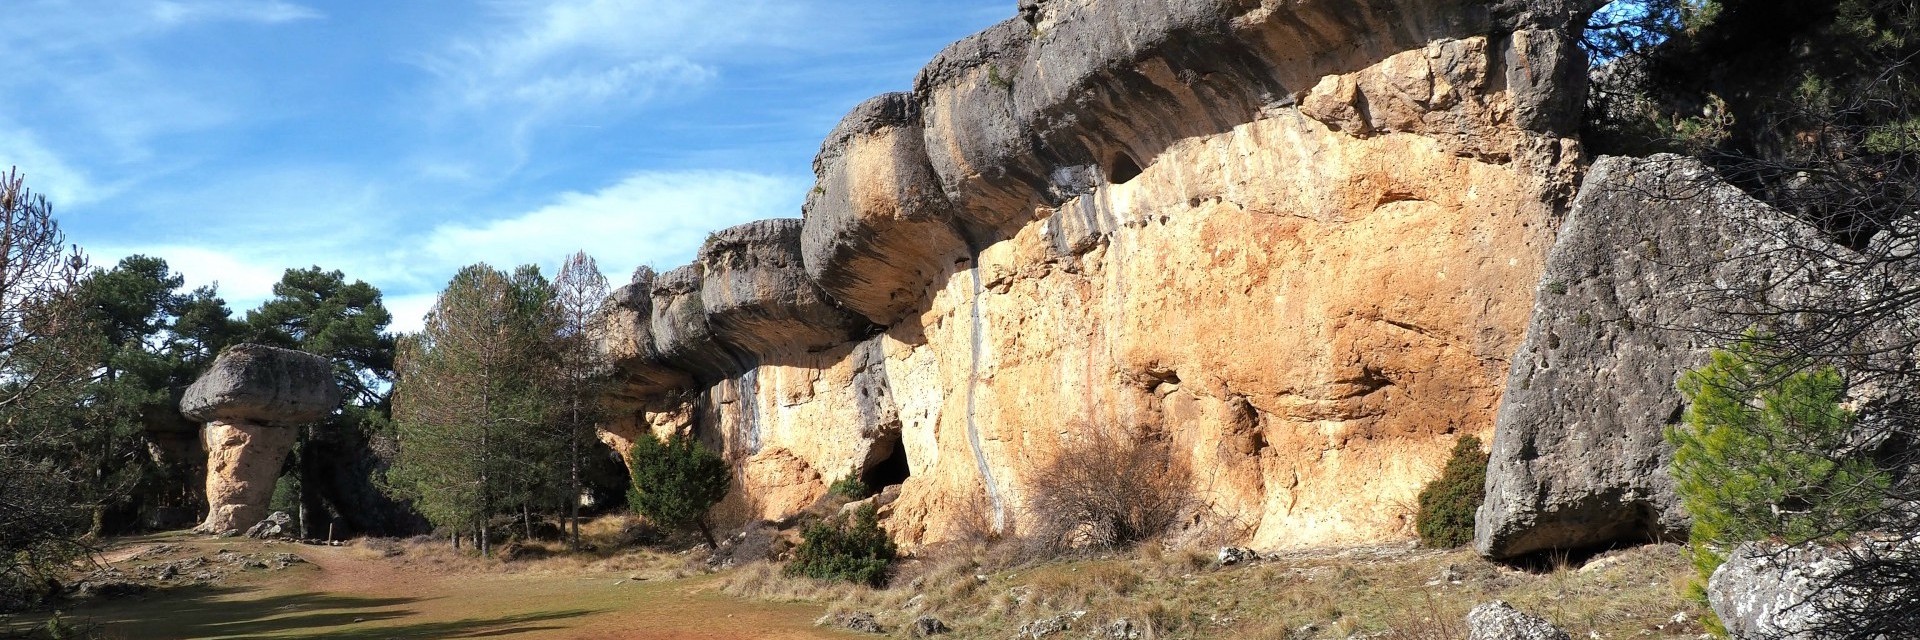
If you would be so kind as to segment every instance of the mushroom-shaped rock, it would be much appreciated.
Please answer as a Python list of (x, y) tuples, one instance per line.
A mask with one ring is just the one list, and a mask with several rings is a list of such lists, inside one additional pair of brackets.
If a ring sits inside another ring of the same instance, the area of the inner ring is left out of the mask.
[(818, 186), (807, 199), (802, 243), (807, 274), (846, 307), (881, 325), (890, 325), (917, 309), (957, 257), (966, 254), (966, 245), (950, 225), (954, 214), (926, 156), (918, 106), (910, 93), (892, 93), (876, 97), (855, 108), (828, 137), (814, 163)]
[(181, 402), (181, 412), (190, 419), (207, 423), (202, 434), (208, 457), (206, 488), (209, 512), (197, 531), (216, 534), (249, 528), (268, 515), (268, 506), (278, 474), (296, 439), (295, 427), (324, 419), (340, 403), (341, 395), (328, 360), (307, 353), (253, 344), (241, 344), (226, 351), (187, 391)]
[(802, 264), (801, 239), (803, 224), (801, 219), (770, 219), (746, 223), (714, 233), (699, 251), (699, 262), (703, 269), (700, 297), (713, 332), (723, 341), (760, 358), (853, 342), (868, 323), (835, 302), (809, 278)]

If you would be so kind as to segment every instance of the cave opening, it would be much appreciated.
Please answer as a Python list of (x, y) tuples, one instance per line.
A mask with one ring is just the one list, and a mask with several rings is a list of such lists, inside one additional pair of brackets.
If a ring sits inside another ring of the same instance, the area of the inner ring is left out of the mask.
[(1117, 152), (1109, 165), (1108, 180), (1109, 184), (1123, 184), (1129, 182), (1140, 175), (1143, 171), (1138, 162), (1125, 152)]
[(902, 484), (910, 477), (910, 468), (904, 445), (896, 441), (892, 443), (886, 456), (877, 462), (868, 464), (860, 475), (860, 480), (868, 489), (877, 493), (886, 487)]

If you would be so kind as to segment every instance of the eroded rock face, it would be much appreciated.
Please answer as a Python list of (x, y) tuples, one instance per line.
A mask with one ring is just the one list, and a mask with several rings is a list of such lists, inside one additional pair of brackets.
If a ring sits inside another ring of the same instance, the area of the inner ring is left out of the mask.
[[(1054, 0), (1027, 4), (1021, 16), (954, 45), (923, 69), (912, 94), (884, 96), (859, 107), (824, 145), (800, 243), (808, 276), (885, 332), (862, 342), (794, 350), (779, 363), (748, 356), (777, 344), (694, 358), (695, 346), (748, 341), (723, 332), (718, 298), (686, 299), (713, 282), (717, 260), (672, 271), (652, 288), (652, 336), (662, 362), (700, 375), (691, 388), (635, 401), (607, 433), (614, 444), (641, 431), (690, 430), (723, 449), (738, 473), (721, 523), (784, 518), (812, 504), (833, 481), (854, 473), (904, 481), (886, 524), (904, 543), (937, 542), (979, 525), (1016, 532), (1034, 524), (1024, 508), (1039, 469), (1082, 429), (1118, 427), (1171, 442), (1202, 479), (1192, 489), (1205, 508), (1184, 523), (1268, 548), (1406, 537), (1410, 516), (1380, 506), (1407, 503), (1437, 472), (1460, 434), (1488, 435), (1559, 215), (1579, 176), (1580, 154), (1566, 126), (1577, 119), (1583, 59), (1562, 29), (1591, 3), (1337, 2)], [(809, 303), (781, 300), (790, 319)]]
[(700, 302), (717, 339), (753, 355), (756, 361), (775, 359), (788, 353), (808, 351), (848, 343), (867, 326), (865, 320), (847, 311), (810, 280), (801, 262), (801, 219), (776, 219), (751, 222), (715, 232), (702, 247), (697, 257), (704, 276), (700, 285)]
[(881, 325), (892, 325), (922, 306), (937, 281), (968, 249), (952, 226), (954, 212), (928, 162), (918, 108), (911, 94), (892, 92), (857, 106), (829, 136), (814, 164), (818, 184), (807, 200), (802, 244), (807, 275), (848, 308)]
[(297, 438), (296, 427), (324, 419), (342, 399), (329, 362), (311, 354), (253, 344), (234, 345), (218, 357), (207, 373), (189, 387), (181, 403), (181, 413), (192, 419), (207, 421), (201, 439), (207, 454), (206, 495), (210, 512), (196, 531), (215, 534), (246, 529), (268, 515), (267, 507), (286, 458)]
[(1819, 637), (1809, 631), (1827, 623), (1818, 599), (1842, 597), (1827, 586), (1850, 565), (1846, 554), (1819, 548), (1798, 548), (1787, 550), (1751, 543), (1736, 547), (1710, 577), (1707, 589), (1708, 602), (1732, 638), (1765, 638), (1783, 640), (1813, 640)]
[(1486, 501), (1477, 514), (1476, 547), (1489, 557), (1508, 558), (1549, 549), (1577, 549), (1610, 543), (1684, 538), (1688, 523), (1666, 471), (1672, 455), (1662, 430), (1680, 419), (1684, 402), (1675, 385), (1681, 373), (1706, 363), (1710, 350), (1745, 328), (1746, 319), (1724, 315), (1727, 292), (1746, 290), (1790, 297), (1815, 285), (1822, 270), (1785, 248), (1827, 246), (1819, 235), (1721, 181), (1696, 162), (1672, 155), (1645, 159), (1603, 158), (1593, 165), (1561, 229), (1540, 282), (1526, 338), (1516, 354), (1491, 446)]
[(651, 318), (650, 327), (654, 352), (666, 367), (689, 372), (703, 382), (721, 379), (745, 369), (746, 357), (719, 340), (710, 323), (701, 294), (704, 274), (701, 264), (696, 263), (665, 272), (655, 280), (651, 294)]
[(599, 330), (596, 334), (602, 352), (607, 354), (622, 374), (625, 384), (619, 394), (629, 398), (640, 398), (690, 386), (693, 380), (686, 372), (667, 365), (654, 343), (652, 326), (654, 305), (653, 292), (657, 275), (650, 269), (642, 268), (630, 284), (616, 289), (604, 305), (598, 323)]

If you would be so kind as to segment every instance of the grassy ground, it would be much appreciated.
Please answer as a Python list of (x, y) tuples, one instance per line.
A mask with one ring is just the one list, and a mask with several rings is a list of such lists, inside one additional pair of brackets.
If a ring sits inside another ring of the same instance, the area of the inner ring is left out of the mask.
[(1697, 637), (1704, 632), (1698, 621), (1703, 610), (1678, 595), (1689, 570), (1676, 545), (1650, 546), (1603, 555), (1580, 567), (1562, 566), (1529, 573), (1484, 561), (1469, 551), (1416, 550), (1404, 545), (1290, 553), (1242, 566), (1217, 567), (1212, 553), (1159, 551), (1151, 547), (1135, 553), (1011, 567), (991, 549), (906, 562), (893, 588), (873, 589), (783, 577), (772, 564), (746, 565), (722, 578), (727, 593), (771, 601), (827, 603), (833, 612), (871, 612), (898, 637), (915, 617), (931, 614), (956, 629), (956, 637), (1015, 637), (1023, 624), (1052, 618), (1068, 622), (1072, 630), (1058, 637), (1222, 638), (1376, 638), (1426, 640), (1465, 639), (1464, 617), (1472, 607), (1498, 598), (1554, 622), (1577, 638)]
[[(905, 637), (911, 620), (931, 614), (953, 627), (953, 638), (1015, 638), (1024, 624), (1053, 619), (1070, 628), (1053, 638), (1379, 638), (1393, 640), (1464, 640), (1464, 614), (1474, 606), (1497, 598), (1554, 622), (1579, 639), (1699, 637), (1701, 609), (1678, 595), (1690, 570), (1676, 545), (1649, 546), (1605, 554), (1582, 565), (1523, 571), (1483, 561), (1467, 550), (1433, 551), (1398, 545), (1284, 553), (1239, 566), (1218, 567), (1211, 550), (1166, 550), (1150, 545), (1133, 552), (1042, 562), (1023, 560), (1007, 547), (934, 549), (902, 562), (890, 588), (876, 589), (781, 576), (777, 563), (754, 562), (710, 575), (703, 550), (671, 552), (622, 545), (628, 522), (616, 519), (595, 523), (586, 537), (599, 551), (568, 553), (558, 543), (516, 547), (509, 562), (453, 551), (442, 541), (361, 541), (341, 548), (171, 535), (122, 540), (104, 558), (124, 576), (146, 576), (158, 589), (138, 596), (101, 601), (66, 611), (68, 618), (98, 624), (109, 638), (709, 638), (811, 639), (859, 636), (815, 625), (815, 620), (852, 612), (871, 612), (892, 637)], [(44, 622), (40, 616), (0, 620), (0, 637)], [(170, 563), (195, 567), (157, 580), (155, 568)], [(286, 553), (298, 554), (305, 563), (254, 562)], [(214, 581), (192, 578), (207, 567), (228, 569)]]
[[(119, 541), (106, 557), (125, 573), (153, 575), (141, 567), (218, 556), (218, 551), (264, 556), (293, 552), (307, 561), (279, 569), (257, 568), (233, 573), (211, 584), (192, 584), (190, 578), (156, 581), (157, 588), (141, 595), (98, 601), (64, 611), (65, 619), (96, 628), (108, 639), (256, 638), (423, 639), (477, 637), (654, 639), (701, 638), (719, 640), (755, 638), (802, 640), (848, 637), (846, 633), (812, 625), (824, 608), (818, 604), (749, 602), (719, 592), (714, 578), (693, 570), (686, 556), (642, 550), (557, 556), (510, 562), (481, 559), (447, 549), (443, 542), (375, 541), (332, 547), (171, 535)], [(45, 614), (0, 622), (0, 638), (43, 625)], [(160, 545), (166, 553), (145, 553)]]

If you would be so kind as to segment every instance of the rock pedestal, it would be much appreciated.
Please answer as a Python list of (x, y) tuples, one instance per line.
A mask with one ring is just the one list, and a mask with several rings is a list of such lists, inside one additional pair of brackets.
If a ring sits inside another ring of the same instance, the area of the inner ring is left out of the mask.
[(187, 390), (181, 402), (181, 413), (190, 419), (207, 423), (201, 437), (208, 454), (206, 485), (209, 513), (195, 531), (214, 534), (246, 530), (267, 516), (274, 485), (298, 435), (296, 427), (317, 422), (330, 414), (342, 398), (327, 360), (311, 354), (253, 344), (243, 344), (230, 348)]
[(267, 426), (251, 423), (214, 421), (206, 425), (203, 436), (208, 455), (208, 472), (206, 476), (206, 492), (210, 512), (196, 531), (217, 534), (233, 530), (244, 530), (266, 517), (276, 482), (297, 438), (297, 429)]

